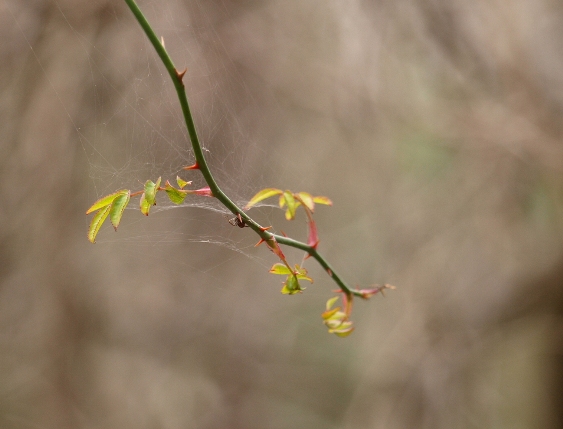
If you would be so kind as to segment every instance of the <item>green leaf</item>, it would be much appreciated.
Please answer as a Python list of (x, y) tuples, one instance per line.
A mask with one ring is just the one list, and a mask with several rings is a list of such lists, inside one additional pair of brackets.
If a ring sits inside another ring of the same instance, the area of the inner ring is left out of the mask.
[(115, 229), (117, 230), (122, 216), (124, 211), (130, 200), (130, 191), (127, 192), (116, 197), (113, 201), (111, 205), (109, 216), (110, 216), (110, 220)]
[(101, 198), (94, 203), (87, 211), (86, 214), (89, 214), (99, 209), (107, 206), (111, 204), (115, 198), (131, 191), (124, 189), (111, 194)]
[(183, 190), (179, 190), (171, 186), (171, 184), (167, 181), (165, 185), (165, 190), (171, 202), (172, 202), (176, 204), (181, 204), (184, 200), (187, 195), (191, 191)]
[(151, 182), (153, 181), (148, 180), (145, 184), (144, 191), (145, 189), (145, 198), (148, 202), (151, 205), (155, 205), (156, 193), (158, 189), (159, 185), (160, 186), (161, 179), (159, 176), (156, 183)]
[(248, 202), (244, 208), (244, 210), (248, 210), (251, 207), (255, 205), (259, 202), (276, 195), (279, 195), (283, 193), (283, 191), (278, 189), (272, 188), (267, 188), (260, 191), (252, 197), (250, 201)]
[(312, 212), (314, 211), (314, 200), (310, 193), (304, 192), (300, 192), (296, 195), (302, 203)]
[(302, 292), (303, 288), (301, 288), (297, 279), (294, 275), (289, 275), (281, 291), (282, 294), (286, 294), (291, 295)]
[(269, 272), (273, 274), (284, 275), (288, 275), (293, 274), (289, 268), (284, 264), (280, 263), (275, 263), (272, 267)]
[(88, 232), (88, 238), (91, 243), (95, 243), (95, 239), (103, 223), (107, 217), (110, 211), (111, 206), (107, 205), (99, 210), (94, 216), (91, 222)]
[(193, 182), (187, 182), (182, 179), (178, 176), (177, 177), (177, 183), (180, 189), (182, 189), (187, 185), (191, 184)]
[(318, 204), (328, 205), (332, 206), (333, 205), (332, 201), (328, 198), (323, 196), (315, 196), (317, 197), (313, 197), (313, 201)]
[(156, 183), (152, 182), (151, 180), (147, 180), (144, 187), (144, 192), (141, 197), (140, 204), (140, 208), (142, 213), (147, 216), (149, 215), (149, 211), (151, 206), (156, 205), (156, 193), (161, 182), (161, 178), (159, 177)]

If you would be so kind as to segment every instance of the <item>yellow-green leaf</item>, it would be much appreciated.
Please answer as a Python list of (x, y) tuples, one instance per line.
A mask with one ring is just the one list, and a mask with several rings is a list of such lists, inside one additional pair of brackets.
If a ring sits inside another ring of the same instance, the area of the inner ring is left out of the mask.
[(272, 188), (267, 188), (260, 191), (251, 198), (244, 208), (244, 210), (248, 210), (251, 207), (255, 205), (259, 202), (276, 195), (279, 195), (283, 193), (283, 191), (278, 189)]
[(112, 203), (114, 199), (120, 195), (124, 195), (124, 194), (129, 192), (129, 190), (124, 189), (111, 194), (106, 196), (99, 199), (87, 210), (86, 214), (89, 214), (101, 208), (108, 206)]
[(292, 275), (289, 275), (281, 291), (282, 294), (286, 294), (291, 295), (302, 292), (303, 288), (301, 288), (298, 281), (296, 277)]
[(181, 204), (184, 200), (186, 196), (191, 191), (183, 190), (179, 190), (171, 186), (171, 184), (167, 181), (164, 188), (171, 202), (175, 203), (176, 204)]
[(295, 218), (295, 212), (297, 205), (297, 203), (291, 191), (284, 191), (283, 194), (287, 208), (285, 214), (285, 216), (287, 220), (291, 220)]
[(140, 208), (142, 213), (147, 216), (149, 215), (150, 207), (156, 204), (156, 193), (158, 190), (159, 185), (160, 187), (161, 178), (159, 177), (156, 183), (152, 182), (151, 180), (147, 180), (144, 187), (144, 192), (141, 197), (140, 204)]
[(145, 197), (145, 193), (143, 192), (140, 199), (140, 209), (142, 213), (146, 216), (148, 216), (149, 212), (151, 206)]
[(315, 196), (317, 197), (313, 197), (313, 201), (318, 204), (328, 205), (332, 206), (333, 203), (332, 202), (329, 198), (322, 196)]
[(331, 330), (329, 328), (329, 333), (333, 333), (338, 336), (341, 337), (346, 337), (352, 333), (354, 329), (353, 325), (352, 327), (352, 322), (345, 322), (346, 324), (349, 323), (347, 326), (338, 328), (339, 329)]
[(88, 238), (91, 243), (95, 243), (95, 239), (103, 223), (109, 214), (111, 206), (107, 205), (99, 210), (94, 216), (91, 222), (88, 232)]
[(110, 220), (115, 229), (117, 230), (122, 216), (124, 211), (130, 200), (130, 193), (128, 190), (126, 193), (118, 196), (114, 199), (111, 205), (109, 216), (110, 216)]
[(314, 211), (314, 200), (310, 193), (304, 192), (299, 192), (297, 195), (301, 202), (312, 212)]
[(160, 186), (161, 179), (159, 176), (156, 183), (151, 182), (153, 181), (148, 180), (145, 184), (144, 190), (145, 196), (145, 198), (150, 205), (154, 205), (156, 204), (155, 200), (157, 191), (159, 186)]
[(339, 298), (339, 296), (335, 296), (335, 297), (329, 299), (326, 304), (326, 310), (330, 310), (332, 307), (336, 302)]
[(187, 185), (191, 184), (193, 182), (187, 182), (182, 179), (178, 176), (177, 177), (177, 183), (180, 189), (182, 189)]
[(284, 275), (288, 275), (293, 274), (289, 268), (285, 265), (281, 263), (277, 263), (272, 266), (272, 267), (269, 272), (273, 274)]

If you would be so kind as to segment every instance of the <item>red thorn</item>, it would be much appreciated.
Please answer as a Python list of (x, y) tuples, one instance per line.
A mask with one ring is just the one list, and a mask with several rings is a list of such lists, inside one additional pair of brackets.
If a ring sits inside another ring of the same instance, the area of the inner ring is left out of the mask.
[(281, 232), (281, 233), (284, 237), (288, 237), (284, 231), (283, 230), (279, 232)]
[(185, 167), (183, 167), (183, 170), (194, 170), (199, 169), (199, 165), (196, 160), (196, 162), (193, 165)]
[(332, 277), (333, 275), (332, 271), (329, 269), (326, 270), (329, 276)]
[(183, 77), (187, 71), (187, 69), (186, 67), (183, 71), (179, 72), (176, 69), (176, 73), (178, 78), (181, 83), (183, 78)]
[(261, 238), (257, 244), (256, 243), (254, 247), (257, 247), (264, 242), (265, 242), (265, 239)]
[(260, 230), (262, 231), (266, 231), (272, 228), (272, 226), (267, 226), (269, 227), (261, 227)]

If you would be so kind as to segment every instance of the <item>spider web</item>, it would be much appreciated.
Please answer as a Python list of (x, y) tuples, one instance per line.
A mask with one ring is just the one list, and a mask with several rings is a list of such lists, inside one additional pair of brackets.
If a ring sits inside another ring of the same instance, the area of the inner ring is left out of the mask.
[[(91, 109), (82, 123), (75, 125), (88, 160), (93, 200), (120, 189), (142, 190), (144, 181), (162, 177), (162, 183), (168, 180), (175, 186), (176, 176), (191, 182), (190, 190), (207, 186), (199, 172), (181, 170), (195, 161), (179, 103), (170, 78), (150, 43), (128, 10), (112, 9), (111, 31), (94, 44), (85, 44), (88, 54)], [(231, 199), (241, 206), (267, 181), (255, 166), (257, 159), (267, 160), (268, 156), (257, 143), (260, 137), (250, 134), (256, 127), (244, 120), (245, 112), (256, 108), (256, 101), (224, 41), (217, 19), (233, 20), (224, 8), (211, 17), (196, 2), (193, 10), (185, 10), (186, 6), (172, 2), (158, 3), (150, 2), (139, 4), (156, 33), (161, 36), (169, 53), (178, 69), (188, 68), (183, 80), (204, 153), (215, 179)], [(101, 243), (109, 241), (160, 244), (189, 241), (219, 245), (250, 256), (245, 250), (250, 244), (243, 241), (226, 219), (233, 216), (214, 198), (190, 196), (179, 206), (171, 203), (163, 192), (157, 195), (158, 206), (151, 208), (151, 218), (162, 216), (162, 212), (173, 210), (174, 221), (179, 223), (173, 230), (158, 228), (135, 215), (130, 215), (129, 210), (138, 210), (138, 199), (132, 199), (116, 236), (107, 231), (112, 227), (105, 224), (96, 240)], [(200, 230), (195, 234), (183, 231), (186, 223), (197, 223)], [(235, 26), (227, 31), (239, 31)], [(81, 30), (73, 28), (79, 36)]]

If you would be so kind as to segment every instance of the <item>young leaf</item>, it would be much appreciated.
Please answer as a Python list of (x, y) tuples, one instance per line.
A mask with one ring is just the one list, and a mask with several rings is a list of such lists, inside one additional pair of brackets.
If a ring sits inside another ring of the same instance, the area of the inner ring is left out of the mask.
[(161, 178), (159, 177), (156, 183), (152, 182), (151, 180), (147, 180), (144, 187), (144, 192), (141, 197), (140, 204), (140, 208), (142, 213), (147, 216), (149, 215), (149, 211), (151, 206), (156, 205), (156, 193), (161, 182)]
[(301, 267), (297, 264), (296, 263), (294, 273), (296, 276), (298, 280), (306, 280), (312, 283), (313, 283), (313, 279), (307, 276), (307, 274), (308, 274), (306, 269)]
[(281, 291), (282, 294), (286, 294), (291, 295), (302, 292), (303, 289), (300, 286), (298, 281), (296, 277), (292, 275), (289, 275)]
[(184, 200), (187, 195), (190, 191), (184, 190), (179, 190), (171, 186), (171, 184), (167, 181), (164, 188), (171, 202), (175, 204), (181, 204)]
[(339, 298), (339, 296), (335, 296), (335, 297), (329, 299), (326, 304), (326, 310), (330, 310)]
[(272, 188), (267, 188), (260, 191), (252, 197), (250, 201), (248, 202), (244, 208), (244, 210), (248, 210), (251, 207), (255, 205), (259, 202), (276, 195), (279, 195), (283, 193), (283, 191), (278, 189)]
[(105, 220), (110, 212), (111, 206), (107, 205), (99, 210), (94, 216), (91, 222), (88, 232), (88, 238), (91, 243), (95, 243), (96, 236)]
[(99, 209), (107, 206), (110, 205), (117, 196), (122, 195), (127, 192), (129, 192), (129, 190), (124, 189), (111, 194), (101, 198), (94, 203), (87, 211), (86, 214), (89, 214)]
[(145, 184), (144, 190), (145, 192), (145, 198), (150, 205), (154, 205), (156, 204), (155, 200), (156, 196), (156, 193), (160, 185), (161, 179), (159, 176), (156, 183), (151, 182), (153, 181), (148, 180)]
[(110, 220), (116, 231), (117, 229), (124, 211), (130, 200), (130, 191), (126, 191), (126, 193), (117, 196), (113, 201), (111, 205), (109, 216), (110, 216)]
[(140, 209), (142, 213), (146, 216), (148, 216), (151, 205), (147, 200), (145, 196), (145, 195), (144, 191), (140, 199)]
[(298, 200), (312, 212), (314, 212), (314, 200), (310, 193), (304, 192), (299, 192), (296, 196)]
[(177, 183), (180, 189), (182, 189), (186, 186), (192, 183), (191, 181), (189, 182), (187, 182), (182, 179), (178, 176), (177, 177)]
[(332, 206), (333, 203), (332, 202), (329, 198), (322, 196), (316, 196), (318, 197), (313, 197), (313, 201), (318, 204), (328, 205)]
[(285, 214), (285, 216), (287, 220), (291, 220), (295, 218), (295, 212), (297, 207), (297, 203), (293, 195), (290, 191), (284, 191), (283, 194), (287, 208)]
[(280, 263), (275, 263), (272, 267), (269, 272), (273, 274), (284, 275), (288, 275), (293, 274), (289, 268), (284, 264)]

